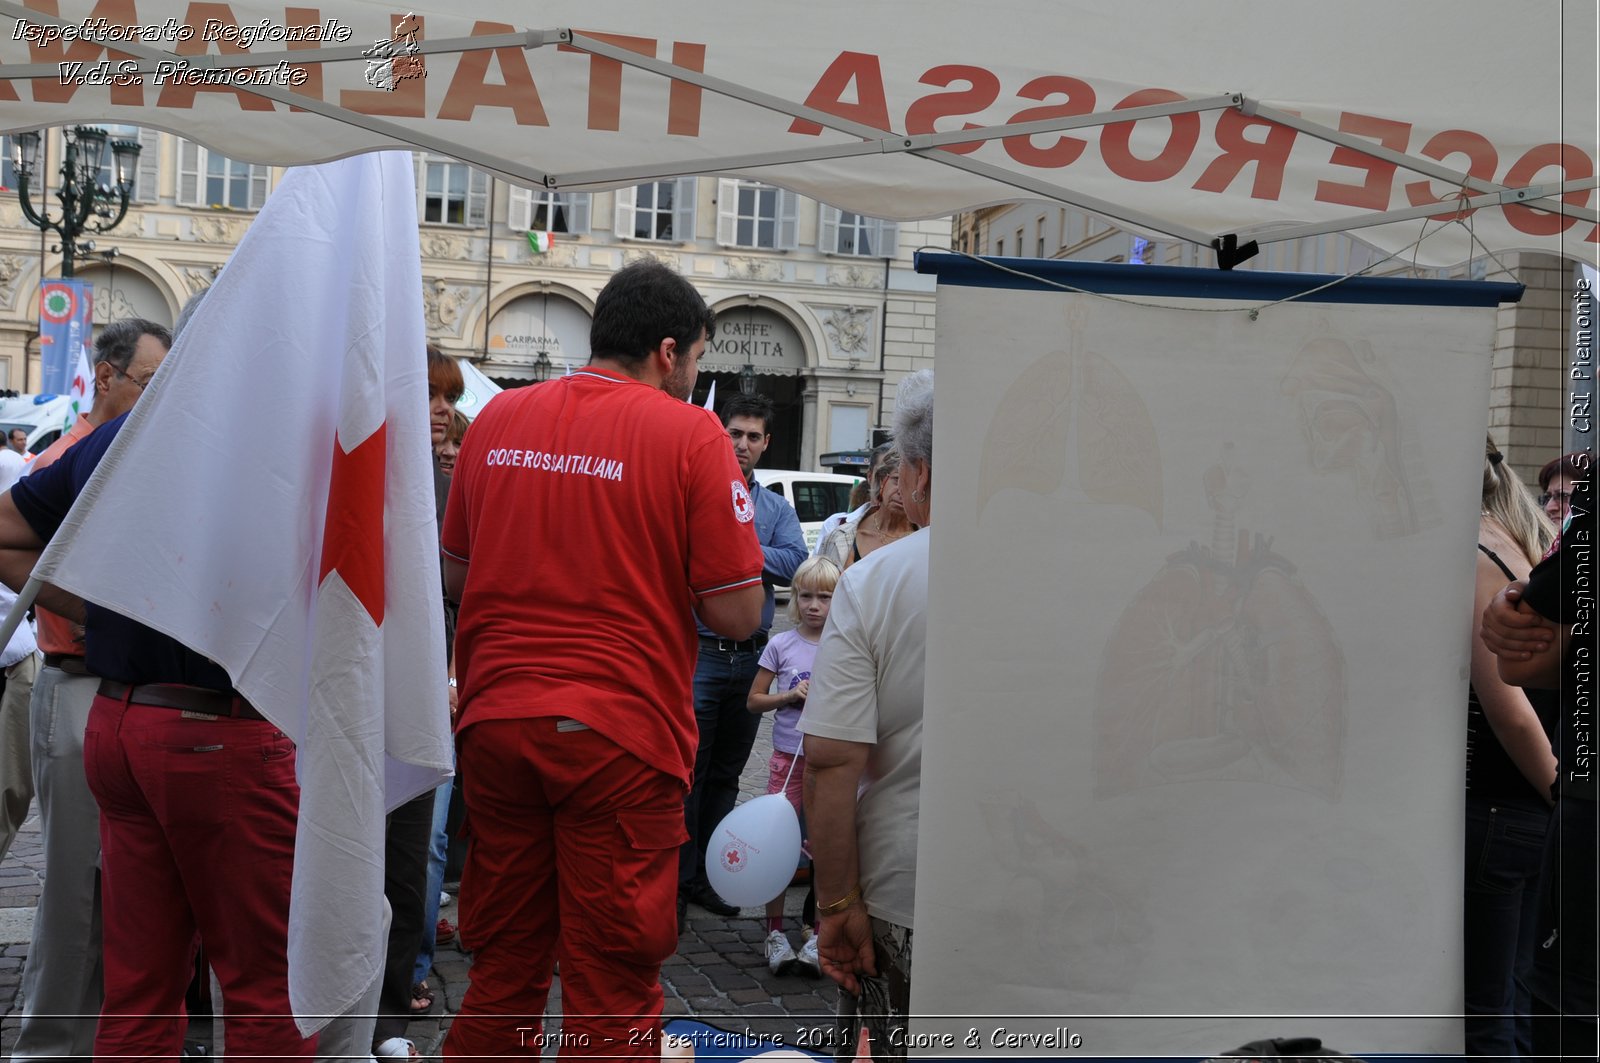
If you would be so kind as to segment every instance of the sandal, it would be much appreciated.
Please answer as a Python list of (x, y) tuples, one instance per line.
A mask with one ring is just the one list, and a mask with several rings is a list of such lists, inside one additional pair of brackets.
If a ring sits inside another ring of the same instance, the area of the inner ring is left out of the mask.
[(391, 1037), (375, 1047), (373, 1054), (375, 1060), (392, 1058), (405, 1059), (420, 1059), (420, 1054), (411, 1040), (400, 1037)]
[(414, 1016), (424, 1014), (431, 1010), (435, 1001), (435, 996), (425, 979), (412, 986), (410, 1009)]

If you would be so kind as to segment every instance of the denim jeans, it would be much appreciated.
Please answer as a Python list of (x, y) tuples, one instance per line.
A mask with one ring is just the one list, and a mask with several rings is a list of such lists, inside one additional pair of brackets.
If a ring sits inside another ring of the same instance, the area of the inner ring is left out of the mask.
[(413, 982), (421, 982), (426, 978), (432, 967), (436, 946), (437, 926), (449, 840), (447, 825), (452, 790), (456, 781), (455, 777), (441, 784), (435, 791), (432, 830), (428, 851), (427, 874), (424, 898), (423, 938), (413, 973)]
[(1525, 982), (1538, 942), (1536, 920), (1543, 849), (1551, 811), (1538, 801), (1492, 801), (1469, 796), (1467, 803), (1464, 894), (1464, 959), (1465, 1049), (1468, 1056), (1489, 1056), (1513, 1060), (1532, 1053), (1531, 998)]
[(689, 837), (680, 851), (679, 870), (680, 896), (705, 887), (704, 860), (709, 835), (737, 803), (740, 778), (748, 762), (761, 719), (745, 707), (758, 666), (759, 652), (724, 652), (701, 645), (693, 681), (693, 696), (699, 735), (692, 787), (685, 803), (685, 824)]

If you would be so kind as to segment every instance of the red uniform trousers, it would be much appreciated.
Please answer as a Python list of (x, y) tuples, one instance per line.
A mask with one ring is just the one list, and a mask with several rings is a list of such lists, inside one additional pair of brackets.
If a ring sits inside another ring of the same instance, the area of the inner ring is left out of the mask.
[(100, 809), (105, 1001), (95, 1041), (95, 1056), (171, 1061), (183, 1048), (185, 991), (193, 974), (197, 930), (223, 991), (228, 1055), (236, 1057), (312, 1057), (317, 1039), (302, 1039), (290, 1013), (287, 978), (287, 925), (298, 800), (293, 743), (268, 722), (227, 718), (199, 719), (170, 708), (143, 706), (100, 695), (93, 702), (85, 736), (85, 770)]
[(462, 733), (460, 755), (470, 843), (460, 896), (461, 942), (474, 953), (470, 985), (443, 1049), (446, 1058), (511, 1055), (538, 1056), (546, 1046), (540, 1032), (554, 965), (559, 959), (564, 1010), (560, 1055), (658, 1059), (661, 1009), (660, 966), (676, 949), (677, 847), (687, 838), (683, 821), (684, 781), (644, 763), (597, 732), (553, 717), (476, 722)]

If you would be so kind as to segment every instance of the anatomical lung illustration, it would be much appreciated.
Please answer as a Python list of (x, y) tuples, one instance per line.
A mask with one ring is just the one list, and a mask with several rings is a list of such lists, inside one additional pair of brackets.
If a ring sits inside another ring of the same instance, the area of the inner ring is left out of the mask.
[(1363, 341), (1348, 342), (1335, 338), (1318, 338), (1305, 343), (1283, 381), (1281, 390), (1296, 401), (1311, 466), (1315, 472), (1342, 474), (1355, 484), (1357, 504), (1367, 509), (1377, 539), (1411, 535), (1437, 522), (1426, 477), (1417, 459), (1415, 445), (1405, 440), (1394, 394), (1380, 379), (1381, 366), (1370, 345)]
[(1095, 720), (1096, 794), (1107, 796), (1147, 786), (1204, 780), (1257, 780), (1291, 786), (1336, 800), (1342, 778), (1346, 704), (1345, 663), (1333, 630), (1289, 560), (1272, 549), (1272, 540), (1235, 527), (1235, 514), (1249, 484), (1225, 448), (1224, 459), (1202, 477), (1214, 519), (1210, 547), (1192, 541), (1186, 550), (1172, 555), (1120, 616), (1104, 649), (1098, 681)]
[(978, 495), (980, 511), (1003, 488), (1013, 488), (1048, 496), (1068, 483), (1070, 471), (1075, 472), (1077, 485), (1090, 502), (1133, 506), (1151, 514), (1159, 530), (1162, 520), (1162, 466), (1154, 422), (1131, 380), (1110, 358), (1087, 349), (1082, 337), (1082, 313), (1067, 311), (1069, 347), (1040, 356), (1010, 386), (996, 408), (984, 441)]

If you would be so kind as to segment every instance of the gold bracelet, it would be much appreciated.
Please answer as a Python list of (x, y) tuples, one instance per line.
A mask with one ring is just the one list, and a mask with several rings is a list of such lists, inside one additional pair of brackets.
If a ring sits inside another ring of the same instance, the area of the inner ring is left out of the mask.
[(816, 911), (822, 915), (830, 915), (839, 913), (847, 909), (857, 902), (861, 896), (861, 889), (859, 883), (840, 899), (827, 905), (818, 905)]

